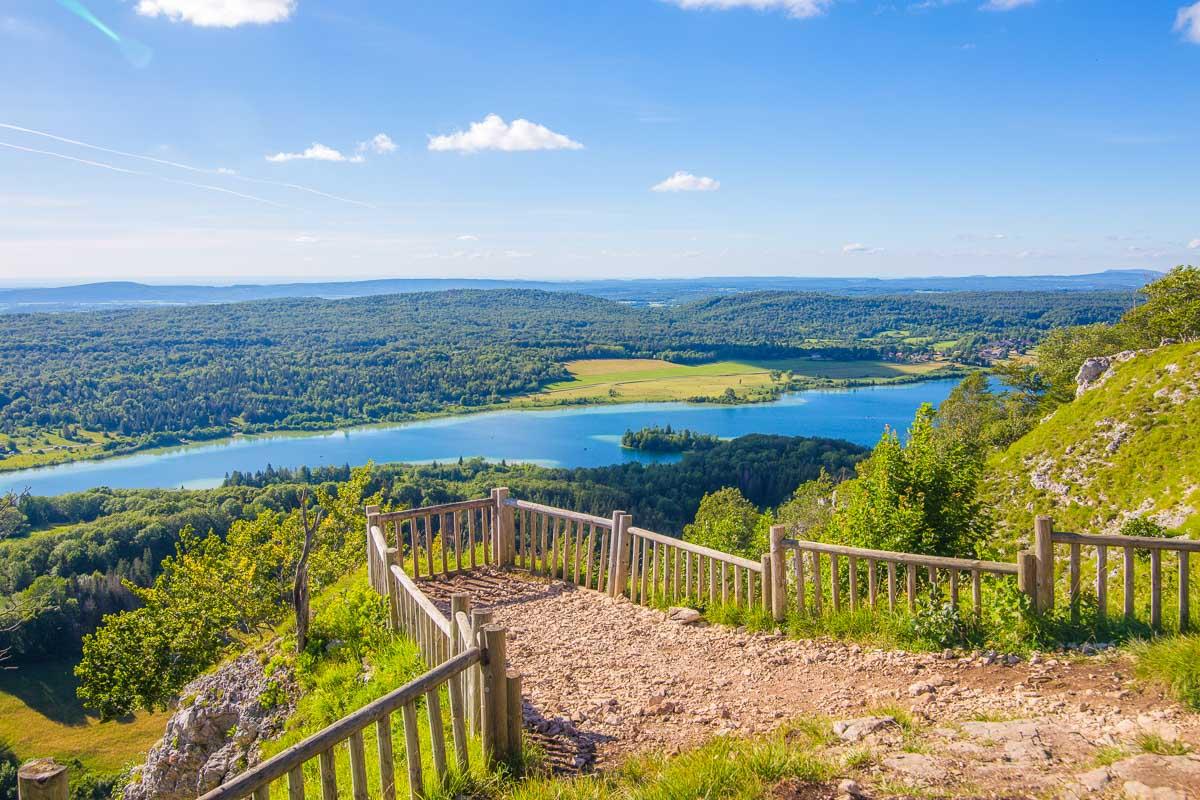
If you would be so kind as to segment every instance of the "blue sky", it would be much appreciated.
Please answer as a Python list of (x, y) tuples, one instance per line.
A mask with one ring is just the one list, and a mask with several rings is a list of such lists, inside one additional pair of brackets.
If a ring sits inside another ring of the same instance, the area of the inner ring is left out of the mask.
[(212, 282), (409, 276), (588, 277), (719, 275), (914, 275), (1062, 273), (1200, 263), (1200, 3), (1115, 0), (481, 0), (396, 3), (355, 0), (5, 0), (0, 12), (0, 179), (0, 283), (61, 283), (115, 279)]

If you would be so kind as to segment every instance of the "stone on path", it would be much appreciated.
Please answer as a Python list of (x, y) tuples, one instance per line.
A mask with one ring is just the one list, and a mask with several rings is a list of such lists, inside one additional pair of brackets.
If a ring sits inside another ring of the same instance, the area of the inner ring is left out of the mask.
[(843, 740), (849, 742), (857, 742), (868, 736), (888, 727), (898, 726), (896, 718), (889, 716), (881, 717), (866, 717), (836, 721), (832, 726), (834, 734)]
[(668, 612), (668, 621), (679, 624), (687, 625), (697, 623), (701, 618), (700, 612), (694, 609), (682, 607), (671, 607)]

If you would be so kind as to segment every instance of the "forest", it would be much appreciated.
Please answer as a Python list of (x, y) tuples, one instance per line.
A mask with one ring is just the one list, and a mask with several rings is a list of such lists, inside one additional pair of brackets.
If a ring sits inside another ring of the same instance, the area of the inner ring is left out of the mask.
[(848, 298), (814, 293), (756, 292), (708, 299), (669, 308), (639, 308), (584, 295), (523, 290), (457, 290), (341, 300), (289, 299), (188, 307), (0, 316), (0, 451), (17, 451), (16, 441), (35, 432), (65, 451), (81, 443), (97, 454), (266, 430), (327, 428), (338, 425), (409, 419), (416, 415), (486, 407), (568, 378), (565, 360), (610, 357), (645, 357), (692, 363), (728, 358), (775, 358), (817, 354), (840, 359), (922, 359), (936, 353), (963, 361), (980, 361), (987, 346), (1026, 348), (1054, 327), (1113, 321), (1133, 303), (1130, 292), (990, 292)]
[(675, 430), (668, 424), (666, 427), (653, 426), (636, 430), (627, 430), (623, 435), (621, 441), (622, 447), (650, 452), (667, 453), (710, 449), (720, 441), (719, 437), (686, 429)]

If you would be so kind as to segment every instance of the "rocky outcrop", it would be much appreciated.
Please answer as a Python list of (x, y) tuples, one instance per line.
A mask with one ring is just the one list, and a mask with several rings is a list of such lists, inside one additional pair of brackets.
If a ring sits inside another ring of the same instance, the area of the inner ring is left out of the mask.
[(125, 791), (125, 800), (191, 800), (214, 788), (258, 761), (260, 742), (278, 735), (293, 707), (296, 690), (292, 673), (283, 667), (269, 676), (265, 674), (261, 651), (252, 651), (189, 684), (182, 693), (178, 709), (169, 720), (163, 738), (150, 750), (146, 763), (135, 771), (133, 779)]
[(1102, 385), (1112, 373), (1116, 365), (1131, 360), (1144, 351), (1127, 350), (1112, 355), (1090, 358), (1084, 361), (1076, 376), (1076, 396), (1079, 397), (1089, 390)]

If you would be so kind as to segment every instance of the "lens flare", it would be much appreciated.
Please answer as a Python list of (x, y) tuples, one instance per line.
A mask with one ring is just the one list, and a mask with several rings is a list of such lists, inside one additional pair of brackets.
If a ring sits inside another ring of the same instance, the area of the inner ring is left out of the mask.
[(90, 10), (77, 0), (56, 0), (60, 5), (99, 31), (106, 37), (118, 45), (119, 50), (123, 56), (130, 64), (139, 69), (148, 66), (153, 56), (153, 51), (147, 46), (133, 39), (119, 35), (95, 16)]

